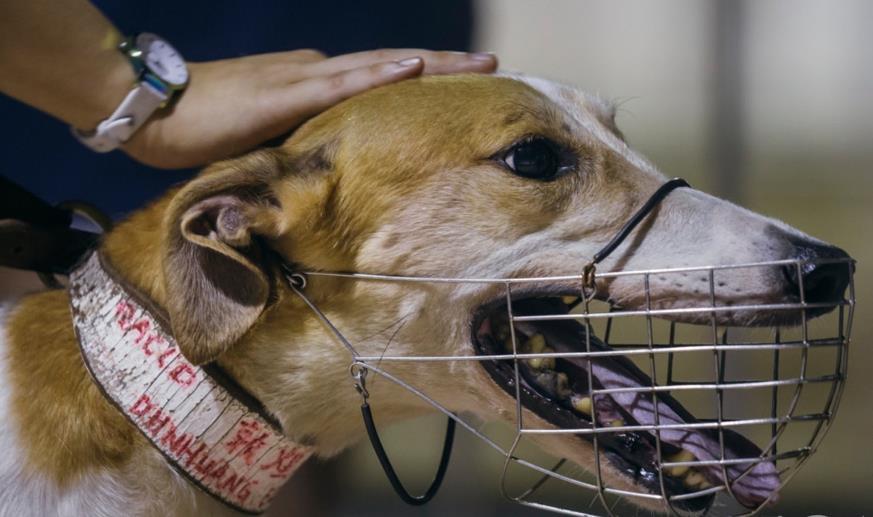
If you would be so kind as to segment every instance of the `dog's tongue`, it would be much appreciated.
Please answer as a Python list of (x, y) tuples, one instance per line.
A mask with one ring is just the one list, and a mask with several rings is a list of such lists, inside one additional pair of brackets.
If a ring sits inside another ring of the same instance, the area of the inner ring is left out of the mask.
[[(758, 463), (748, 462), (726, 465), (723, 472), (721, 465), (703, 465), (695, 467), (713, 484), (724, 484), (725, 470), (733, 494), (742, 505), (755, 506), (770, 498), (780, 486), (780, 479), (773, 462), (762, 461)], [(589, 363), (593, 363), (592, 375), (604, 389), (629, 388), (647, 386), (652, 386), (651, 379), (627, 358), (623, 356), (610, 356), (591, 359), (567, 358), (565, 359), (588, 371)], [(699, 460), (721, 460), (722, 454), (717, 432), (679, 428), (660, 430), (661, 440), (675, 446), (688, 450)], [(631, 392), (612, 393), (607, 396), (634, 418), (639, 425), (655, 425), (655, 409), (650, 392)], [(544, 333), (550, 345), (559, 353), (579, 352), (579, 342), (584, 343), (585, 328), (574, 324), (572, 326), (558, 325), (547, 325), (538, 330)], [(689, 412), (667, 393), (659, 393), (657, 399), (658, 421), (659, 425), (678, 426), (695, 421)], [(724, 429), (724, 459), (752, 458), (761, 455), (760, 449), (739, 433)], [(591, 341), (592, 350), (609, 350), (607, 346), (592, 334)], [(751, 467), (750, 472), (742, 474)]]

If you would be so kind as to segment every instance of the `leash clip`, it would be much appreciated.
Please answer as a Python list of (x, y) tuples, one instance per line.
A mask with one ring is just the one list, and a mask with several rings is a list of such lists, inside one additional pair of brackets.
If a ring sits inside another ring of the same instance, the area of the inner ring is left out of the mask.
[(620, 229), (604, 247), (594, 254), (593, 258), (582, 269), (582, 294), (586, 302), (590, 302), (595, 298), (597, 289), (595, 279), (596, 265), (612, 253), (649, 214), (662, 202), (664, 198), (677, 188), (690, 186), (683, 178), (673, 178), (660, 186)]
[(356, 390), (362, 397), (362, 401), (365, 405), (370, 395), (366, 387), (366, 379), (368, 371), (365, 365), (357, 362), (353, 362), (348, 369), (353, 380), (354, 386)]
[(307, 279), (305, 274), (293, 270), (290, 265), (283, 261), (281, 261), (280, 266), (283, 275), (290, 288), (300, 291), (305, 290), (307, 283)]
[(593, 300), (596, 295), (597, 288), (596, 283), (596, 263), (592, 260), (585, 265), (582, 270), (582, 291), (583, 297), (586, 302)]

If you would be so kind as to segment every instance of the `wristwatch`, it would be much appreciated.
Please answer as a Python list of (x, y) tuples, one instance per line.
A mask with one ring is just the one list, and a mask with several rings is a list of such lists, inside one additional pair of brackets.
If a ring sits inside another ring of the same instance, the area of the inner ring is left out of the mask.
[(143, 32), (130, 37), (122, 42), (118, 48), (129, 60), (136, 76), (136, 83), (115, 111), (92, 131), (85, 131), (75, 128), (71, 128), (77, 139), (94, 151), (104, 153), (114, 150), (130, 138), (137, 129), (142, 126), (155, 111), (165, 106), (183, 91), (188, 82), (189, 74), (183, 58), (166, 40), (152, 33)]

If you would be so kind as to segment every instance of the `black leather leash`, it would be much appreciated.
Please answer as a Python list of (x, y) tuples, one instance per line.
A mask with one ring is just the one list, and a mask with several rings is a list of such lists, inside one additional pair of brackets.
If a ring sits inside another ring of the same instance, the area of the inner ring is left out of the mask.
[(33, 271), (44, 274), (67, 274), (84, 255), (97, 244), (101, 234), (70, 228), (75, 212), (82, 211), (100, 225), (105, 227), (109, 220), (83, 203), (68, 203), (52, 206), (13, 182), (0, 175), (0, 266)]

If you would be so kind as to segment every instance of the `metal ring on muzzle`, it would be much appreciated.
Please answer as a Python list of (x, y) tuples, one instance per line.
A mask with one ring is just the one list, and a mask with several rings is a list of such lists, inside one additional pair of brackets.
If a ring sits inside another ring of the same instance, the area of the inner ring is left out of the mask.
[[(352, 355), (352, 373), (363, 400), (362, 412), (373, 447), (396, 492), (410, 505), (425, 502), (406, 493), (387, 458), (370, 415), (364, 378), (369, 371), (401, 386), (450, 418), (438, 473), (425, 498), (434, 496), (448, 464), (454, 422), (505, 456), (501, 485), (505, 497), (527, 506), (571, 515), (590, 516), (588, 505), (598, 501), (604, 514), (615, 515), (618, 498), (624, 498), (677, 515), (706, 513), (717, 493), (729, 493), (738, 504), (736, 514), (752, 515), (775, 499), (780, 489), (816, 449), (835, 415), (846, 374), (849, 337), (854, 309), (854, 261), (849, 258), (812, 259), (636, 271), (596, 272), (596, 265), (611, 253), (671, 191), (688, 183), (676, 178), (661, 186), (578, 275), (528, 278), (439, 278), (347, 273), (311, 272), (289, 278), (289, 285)], [(479, 341), (476, 325), (481, 323), (487, 344), (476, 343), (476, 354), (448, 356), (362, 355), (304, 293), (305, 277), (325, 276), (359, 281), (415, 284), (473, 285), (502, 292), (505, 306), (474, 322), (473, 339)], [(454, 413), (410, 379), (389, 370), (391, 364), (412, 362), (478, 363), (515, 402), (515, 434), (507, 444), (487, 434)], [(734, 270), (765, 271), (794, 271), (798, 293), (795, 301), (738, 305), (719, 302), (720, 276)], [(527, 457), (524, 440), (565, 436), (586, 439), (594, 450), (592, 472), (585, 477), (573, 474), (567, 461)], [(664, 309), (652, 295), (651, 281), (671, 281), (691, 275), (707, 286), (707, 303)], [(849, 295), (827, 300), (807, 300), (804, 272), (811, 264), (844, 271)], [(639, 280), (645, 303), (639, 310), (618, 310), (595, 300), (596, 281)], [(537, 501), (548, 480), (591, 491), (593, 499), (576, 506)], [(575, 285), (580, 302), (562, 309), (555, 300), (533, 302), (515, 295), (537, 289), (552, 292)], [(548, 381), (555, 392), (552, 402), (570, 424), (558, 425), (535, 399), (548, 396)], [(724, 322), (754, 320), (772, 316), (774, 330), (730, 327)], [(515, 467), (534, 473), (526, 489), (514, 490), (512, 480)], [(643, 489), (615, 483), (615, 471), (633, 472)], [(558, 381), (570, 371), (575, 375), (570, 394), (563, 398)], [(645, 464), (634, 464), (634, 449), (644, 455)], [(504, 338), (492, 327), (503, 322), (507, 327)], [(798, 326), (781, 329), (778, 322), (790, 320)], [(813, 323), (812, 317), (833, 311)], [(689, 369), (698, 376), (683, 377)]]

